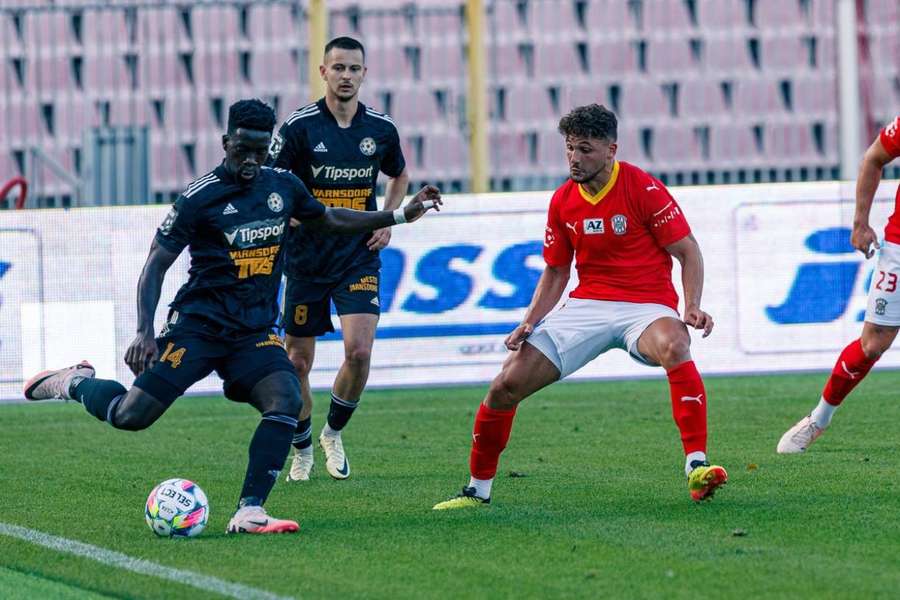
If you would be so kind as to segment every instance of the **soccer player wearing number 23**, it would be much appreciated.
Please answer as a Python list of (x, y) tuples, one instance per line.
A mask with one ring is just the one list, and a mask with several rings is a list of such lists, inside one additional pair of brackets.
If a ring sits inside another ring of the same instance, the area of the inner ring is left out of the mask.
[(777, 443), (777, 453), (792, 454), (804, 452), (828, 427), (835, 411), (845, 398), (865, 377), (879, 359), (891, 346), (900, 328), (900, 295), (898, 291), (900, 272), (900, 187), (896, 192), (894, 213), (889, 217), (884, 234), (884, 245), (880, 246), (875, 232), (869, 224), (869, 216), (875, 193), (879, 185), (884, 167), (900, 155), (900, 115), (884, 128), (865, 153), (859, 170), (856, 188), (856, 206), (850, 244), (870, 259), (878, 248), (880, 253), (871, 284), (862, 335), (844, 348), (837, 360), (816, 407), (786, 432)]
[[(690, 496), (695, 501), (705, 500), (728, 479), (723, 467), (709, 465), (706, 458), (708, 398), (701, 378), (690, 355), (688, 325), (709, 334), (714, 322), (700, 307), (703, 278), (702, 256), (683, 213), (661, 182), (635, 166), (616, 160), (617, 117), (604, 107), (594, 104), (576, 108), (560, 120), (559, 131), (564, 137), (571, 178), (555, 192), (550, 202), (544, 245), (545, 268), (523, 321), (505, 340), (512, 353), (493, 382), (476, 415), (470, 457), (470, 481), (456, 497), (433, 506), (437, 510), (487, 506), (500, 455), (507, 443), (519, 402), (544, 387), (570, 374), (613, 347), (625, 350), (639, 363), (665, 368), (669, 380), (673, 415), (681, 434)], [(676, 311), (678, 299), (671, 277), (673, 255), (681, 263), (685, 302), (684, 319)], [(580, 281), (563, 306), (551, 314), (567, 285), (573, 256)]]

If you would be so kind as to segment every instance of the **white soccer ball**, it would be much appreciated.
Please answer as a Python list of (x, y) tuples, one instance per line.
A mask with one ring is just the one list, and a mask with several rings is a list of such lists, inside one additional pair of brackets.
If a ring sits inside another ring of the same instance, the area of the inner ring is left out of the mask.
[(194, 537), (204, 530), (209, 518), (209, 504), (205, 493), (198, 485), (189, 480), (176, 478), (164, 481), (155, 487), (148, 497), (145, 508), (145, 518), (148, 525), (155, 534), (162, 537)]

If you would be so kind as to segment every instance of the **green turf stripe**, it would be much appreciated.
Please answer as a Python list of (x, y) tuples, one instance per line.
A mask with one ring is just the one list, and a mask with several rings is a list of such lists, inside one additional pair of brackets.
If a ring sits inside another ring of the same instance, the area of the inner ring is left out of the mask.
[(31, 600), (38, 598), (61, 600), (98, 600), (106, 597), (93, 592), (73, 587), (61, 582), (49, 580), (33, 574), (23, 573), (0, 567), (0, 590), (2, 590), (3, 598), (7, 600)]

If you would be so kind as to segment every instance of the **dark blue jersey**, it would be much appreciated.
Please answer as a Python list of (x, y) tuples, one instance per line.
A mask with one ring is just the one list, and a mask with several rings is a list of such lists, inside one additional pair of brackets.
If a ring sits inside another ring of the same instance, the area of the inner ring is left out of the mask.
[(288, 233), (290, 216), (302, 220), (317, 219), (325, 213), (325, 207), (311, 196), (301, 181), (288, 171), (264, 167), (256, 178), (247, 184), (231, 175), (222, 165), (193, 182), (179, 197), (155, 235), (157, 244), (172, 252), (179, 253), (188, 245), (191, 259), (188, 281), (179, 290), (170, 306), (181, 313), (198, 315), (221, 324), (223, 328), (236, 331), (253, 331), (267, 328), (275, 323), (278, 316), (277, 298), (284, 263), (282, 247)]
[[(341, 128), (322, 99), (291, 114), (274, 137), (270, 151), (270, 163), (291, 171), (303, 181), (316, 199), (326, 206), (376, 211), (375, 189), (378, 173), (382, 172), (391, 177), (399, 176), (406, 167), (395, 125), (390, 118), (360, 103), (349, 127)], [(380, 265), (377, 252), (373, 252), (365, 246), (372, 233), (340, 234), (310, 231), (300, 227), (289, 236), (286, 272), (289, 277), (321, 282), (334, 282), (349, 270), (364, 264)]]

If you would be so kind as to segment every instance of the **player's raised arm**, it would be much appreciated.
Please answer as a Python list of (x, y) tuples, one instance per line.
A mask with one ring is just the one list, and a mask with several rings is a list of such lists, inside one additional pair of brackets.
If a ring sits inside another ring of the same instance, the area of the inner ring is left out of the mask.
[(153, 364), (157, 357), (158, 351), (154, 336), (154, 317), (158, 305), (165, 274), (181, 253), (169, 250), (161, 245), (155, 239), (152, 244), (138, 283), (137, 296), (137, 310), (138, 324), (136, 337), (126, 351), (125, 361), (134, 374), (138, 375)]
[(856, 205), (851, 238), (851, 245), (864, 254), (867, 259), (872, 257), (879, 246), (876, 233), (869, 224), (869, 216), (875, 193), (881, 180), (884, 167), (894, 159), (886, 150), (879, 137), (871, 145), (867, 150), (861, 162), (856, 185)]
[(353, 233), (369, 231), (397, 224), (414, 222), (431, 209), (439, 211), (442, 203), (440, 192), (435, 186), (425, 185), (404, 207), (391, 211), (361, 211), (339, 208), (328, 208), (320, 218), (309, 221), (303, 221), (304, 225), (340, 233)]
[(703, 258), (699, 245), (691, 233), (687, 236), (665, 247), (668, 252), (680, 262), (682, 269), (682, 282), (684, 290), (685, 306), (683, 321), (688, 325), (704, 331), (703, 337), (709, 336), (714, 326), (712, 317), (700, 308), (704, 278)]

